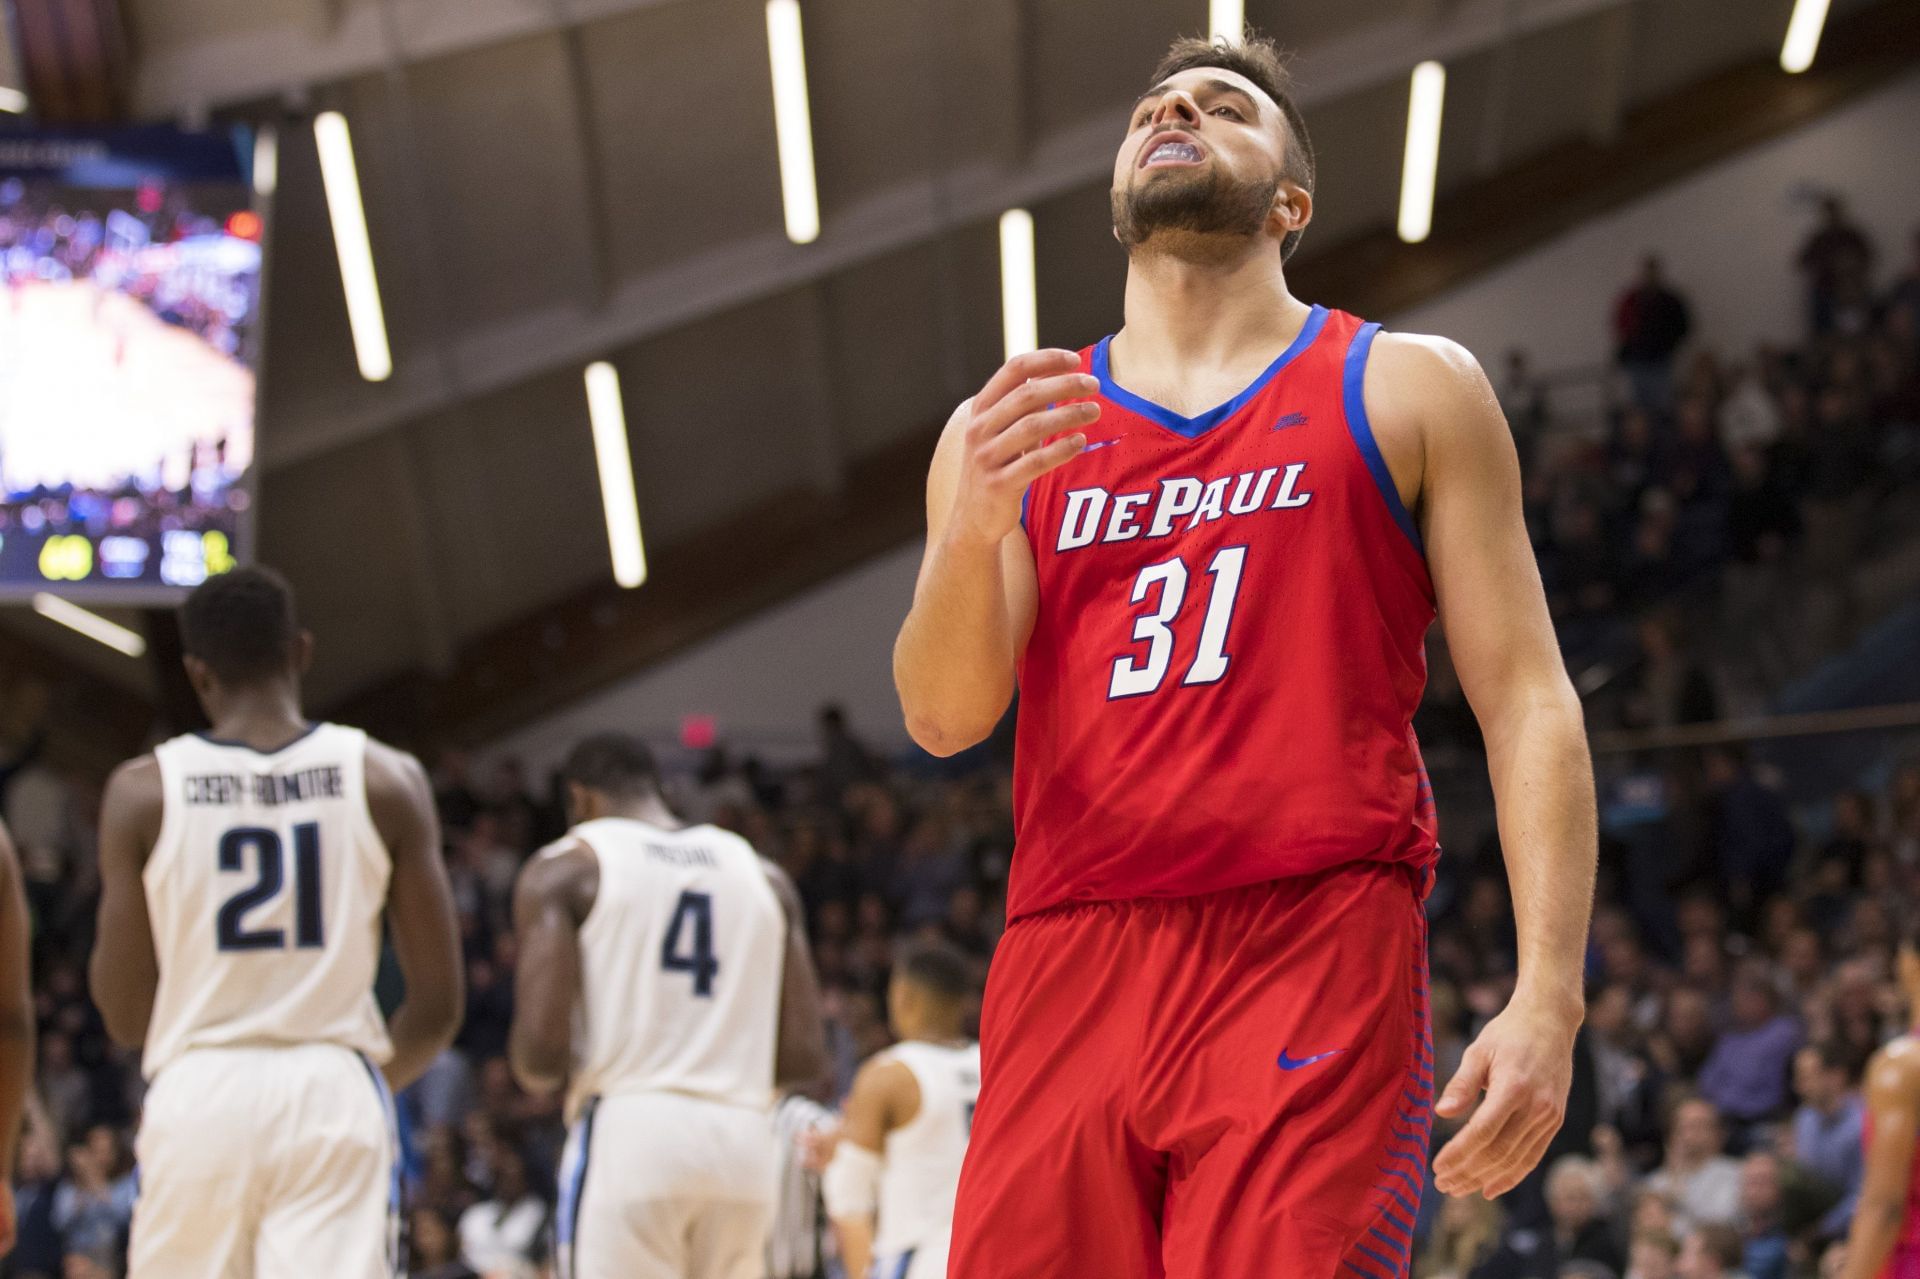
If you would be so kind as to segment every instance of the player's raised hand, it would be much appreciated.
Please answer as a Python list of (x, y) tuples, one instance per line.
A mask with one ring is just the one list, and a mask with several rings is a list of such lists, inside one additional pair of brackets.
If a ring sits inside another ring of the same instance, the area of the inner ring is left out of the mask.
[(1568, 1025), (1563, 1017), (1512, 1003), (1485, 1027), (1464, 1054), (1461, 1066), (1435, 1107), (1442, 1118), (1465, 1116), (1484, 1091), (1484, 1099), (1462, 1130), (1444, 1147), (1434, 1161), (1435, 1188), (1448, 1195), (1482, 1194), (1490, 1200), (1512, 1189), (1535, 1168), (1563, 1121), (1571, 1085), (1573, 1036), (1578, 1024)]
[[(1099, 404), (1085, 399), (1098, 389), (1098, 380), (1079, 371), (1079, 355), (1049, 348), (1009, 359), (970, 402), (962, 442), (960, 472), (949, 524), (949, 534), (996, 546), (1020, 523), (1022, 497), (1031, 481), (1079, 455), (1087, 441), (1078, 431), (1099, 418)], [(1048, 445), (1048, 438), (1067, 433)]]

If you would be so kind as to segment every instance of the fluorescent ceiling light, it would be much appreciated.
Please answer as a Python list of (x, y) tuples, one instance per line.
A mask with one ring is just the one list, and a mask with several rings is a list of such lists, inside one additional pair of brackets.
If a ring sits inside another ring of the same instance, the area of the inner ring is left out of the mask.
[(1240, 42), (1244, 35), (1244, 0), (1210, 0), (1210, 19), (1209, 23), (1210, 37), (1215, 40), (1224, 39), (1234, 43)]
[(48, 593), (38, 593), (33, 596), (32, 605), (36, 613), (133, 658), (143, 657), (147, 650), (147, 643), (143, 636), (100, 615)]
[(1445, 66), (1434, 60), (1420, 63), (1412, 73), (1406, 145), (1397, 231), (1402, 240), (1414, 244), (1425, 240), (1431, 232), (1446, 78)]
[(393, 366), (348, 123), (339, 112), (328, 111), (315, 118), (314, 127), (323, 180), (359, 371), (366, 380), (377, 383), (391, 377)]
[(278, 165), (278, 130), (273, 124), (262, 125), (256, 135), (253, 156), (253, 184), (255, 192), (262, 197), (272, 196), (277, 189)]
[(766, 13), (785, 224), (789, 239), (796, 244), (811, 244), (821, 232), (799, 0), (767, 0)]
[(30, 104), (28, 96), (20, 90), (12, 87), (0, 86), (0, 111), (18, 114), (26, 112)]
[(615, 579), (620, 586), (630, 589), (642, 585), (647, 574), (622, 396), (617, 370), (607, 362), (595, 362), (585, 370), (585, 381), (597, 464)]
[(1796, 74), (1806, 71), (1813, 64), (1829, 8), (1829, 0), (1796, 0), (1782, 48), (1780, 62), (1785, 71)]
[(1010, 209), (1001, 216), (999, 226), (1000, 240), (1004, 346), (1007, 359), (1037, 349), (1037, 301), (1033, 218), (1026, 209)]

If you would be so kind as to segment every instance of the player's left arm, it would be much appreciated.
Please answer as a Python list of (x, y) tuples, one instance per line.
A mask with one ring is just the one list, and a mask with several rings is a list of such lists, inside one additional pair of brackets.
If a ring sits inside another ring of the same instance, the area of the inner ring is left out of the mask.
[(761, 866), (780, 901), (786, 924), (786, 936), (775, 1065), (775, 1083), (778, 1088), (804, 1090), (825, 1078), (831, 1067), (826, 1036), (824, 1002), (806, 931), (804, 902), (790, 876), (778, 865), (762, 857)]
[(35, 1022), (29, 976), (30, 922), (18, 860), (4, 824), (0, 824), (0, 1258), (12, 1249), (16, 1235), (15, 1213), (9, 1181), (34, 1064)]
[(1865, 1095), (1873, 1133), (1862, 1188), (1846, 1246), (1843, 1279), (1876, 1279), (1891, 1259), (1906, 1218), (1916, 1146), (1920, 1139), (1920, 1055), (1896, 1047), (1884, 1050), (1870, 1064)]
[(441, 833), (431, 785), (420, 762), (412, 755), (370, 740), (365, 751), (367, 807), (392, 863), (386, 910), (387, 929), (403, 979), (404, 995), (387, 1023), (393, 1054), (383, 1069), (390, 1086), (398, 1092), (417, 1079), (455, 1038), (464, 1015), (465, 994), (457, 914), (442, 851)]
[(1461, 684), (1482, 727), (1516, 916), (1519, 970), (1513, 999), (1472, 1044), (1436, 1107), (1443, 1117), (1463, 1116), (1484, 1090), (1485, 1102), (1435, 1161), (1436, 1186), (1445, 1193), (1500, 1195), (1533, 1170), (1562, 1121), (1571, 1082), (1573, 1040), (1584, 1014), (1583, 970), (1597, 857), (1594, 787), (1583, 713), (1558, 648), (1522, 513), (1521, 479), (1514, 443), (1492, 387), (1473, 357), (1456, 343), (1425, 337), (1383, 334), (1374, 346), (1365, 388), (1370, 415), (1382, 435), (1418, 442), (1418, 515), (1442, 624)]
[(158, 839), (164, 805), (163, 786), (158, 760), (149, 754), (122, 764), (109, 779), (102, 801), (98, 855), (101, 890), (95, 941), (89, 964), (91, 993), (112, 1039), (126, 1048), (142, 1046), (150, 1023), (159, 975), (143, 879), (145, 865)]
[(887, 1134), (911, 1120), (920, 1105), (918, 1085), (909, 1067), (895, 1060), (870, 1060), (858, 1071), (848, 1098), (835, 1152), (822, 1177), (823, 1199), (840, 1245), (842, 1262), (848, 1275), (866, 1275), (872, 1265), (879, 1187)]
[(573, 1014), (582, 990), (579, 932), (598, 892), (598, 863), (592, 850), (576, 839), (568, 839), (535, 857), (521, 870), (514, 894), (514, 924), (519, 950), (513, 1017), (509, 1037), (509, 1062), (518, 1081), (532, 1094), (552, 1093), (563, 1087), (570, 1062)]

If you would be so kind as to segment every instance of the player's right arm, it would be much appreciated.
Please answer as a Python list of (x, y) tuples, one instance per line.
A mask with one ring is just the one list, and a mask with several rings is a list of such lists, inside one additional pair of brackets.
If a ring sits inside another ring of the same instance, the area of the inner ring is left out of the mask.
[(101, 890), (95, 941), (89, 965), (91, 994), (112, 1040), (126, 1048), (140, 1047), (147, 1036), (159, 975), (143, 881), (144, 868), (158, 838), (164, 805), (163, 784), (158, 759), (148, 754), (120, 765), (109, 779), (102, 801), (98, 855)]
[(1843, 1279), (1877, 1279), (1891, 1258), (1905, 1222), (1917, 1144), (1920, 1140), (1920, 1052), (1911, 1041), (1882, 1050), (1870, 1066), (1867, 1083), (1867, 1102), (1872, 1134), (1861, 1192), (1847, 1243)]
[(564, 1084), (570, 1060), (573, 1012), (582, 993), (579, 929), (592, 908), (599, 886), (598, 862), (590, 848), (571, 837), (541, 852), (522, 869), (515, 889), (514, 924), (519, 950), (513, 1017), (509, 1037), (509, 1063), (520, 1084), (532, 1094), (557, 1092)]
[(17, 1230), (10, 1181), (25, 1102), (32, 1078), (35, 1028), (29, 975), (30, 925), (18, 861), (4, 824), (0, 824), (0, 1258), (12, 1250)]
[(824, 1003), (806, 932), (804, 905), (795, 884), (781, 867), (763, 858), (760, 863), (781, 903), (786, 923), (786, 941), (775, 1065), (775, 1087), (782, 1089), (805, 1089), (824, 1079), (831, 1069), (825, 1029)]
[(430, 784), (417, 758), (370, 739), (366, 753), (367, 801), (375, 826), (390, 854), (392, 869), (387, 905), (388, 930), (404, 980), (405, 995), (388, 1023), (393, 1055), (383, 1070), (396, 1092), (418, 1078), (453, 1040), (464, 1013), (464, 984), (456, 914), (441, 847), (440, 827)]
[(920, 1106), (919, 1086), (911, 1070), (899, 1060), (871, 1059), (859, 1070), (849, 1095), (835, 1152), (822, 1177), (823, 1199), (839, 1241), (844, 1269), (849, 1276), (866, 1275), (871, 1267), (883, 1154), (887, 1134), (913, 1120)]
[(1022, 501), (1030, 483), (1080, 454), (1087, 441), (1077, 431), (1098, 419), (1097, 380), (1080, 372), (1077, 353), (1044, 349), (1014, 358), (951, 417), (936, 450), (928, 481), (928, 540), (913, 603), (895, 646), (894, 673), (907, 728), (916, 742), (934, 755), (948, 756), (986, 739), (1012, 700), (1017, 660), (1032, 629), (1038, 599), (1032, 557), (1021, 525)]

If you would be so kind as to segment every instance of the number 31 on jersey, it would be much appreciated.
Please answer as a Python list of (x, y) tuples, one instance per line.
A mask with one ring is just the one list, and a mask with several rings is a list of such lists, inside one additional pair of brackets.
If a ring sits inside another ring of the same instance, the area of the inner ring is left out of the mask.
[[(1191, 575), (1184, 559), (1177, 557), (1142, 568), (1135, 581), (1129, 602), (1143, 604), (1156, 585), (1160, 588), (1155, 608), (1136, 617), (1131, 638), (1149, 645), (1144, 660), (1124, 655), (1113, 662), (1108, 696), (1110, 700), (1141, 696), (1158, 691), (1168, 676), (1176, 639), (1172, 627), (1186, 596)], [(1179, 682), (1182, 687), (1219, 683), (1231, 664), (1226, 646), (1247, 552), (1245, 544), (1219, 549), (1204, 570), (1212, 580), (1195, 656)]]

